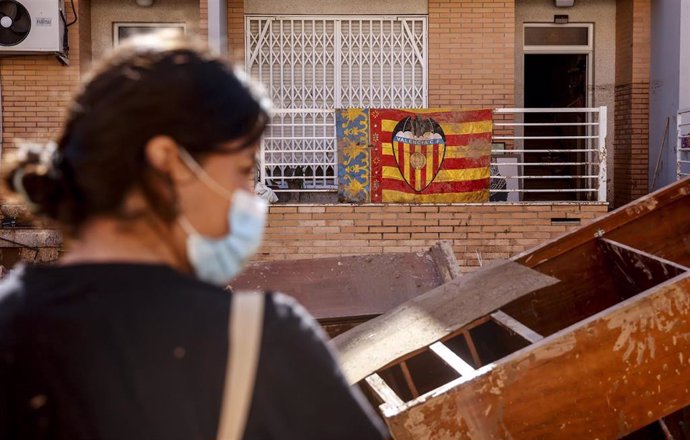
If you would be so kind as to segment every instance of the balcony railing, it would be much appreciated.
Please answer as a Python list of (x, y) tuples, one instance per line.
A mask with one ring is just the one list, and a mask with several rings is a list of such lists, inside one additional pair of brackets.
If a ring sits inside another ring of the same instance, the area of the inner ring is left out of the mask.
[(492, 179), (506, 181), (505, 189), (498, 189), (496, 184), (492, 183), (492, 194), (506, 193), (508, 201), (606, 201), (607, 188), (606, 147), (607, 125), (607, 107), (593, 108), (504, 108), (495, 110), (492, 158), (498, 165), (493, 167)]
[(690, 176), (690, 109), (680, 110), (677, 119), (677, 133), (678, 137), (676, 150), (677, 156), (676, 172), (678, 180), (687, 176)]
[[(492, 200), (513, 202), (530, 201), (606, 201), (606, 161), (607, 107), (593, 108), (551, 108), (545, 109), (503, 108), (494, 110), (494, 131), (492, 152), (491, 185)], [(335, 131), (335, 111), (318, 109), (294, 110), (276, 110), (262, 144), (260, 181), (278, 192), (337, 192), (338, 159)]]

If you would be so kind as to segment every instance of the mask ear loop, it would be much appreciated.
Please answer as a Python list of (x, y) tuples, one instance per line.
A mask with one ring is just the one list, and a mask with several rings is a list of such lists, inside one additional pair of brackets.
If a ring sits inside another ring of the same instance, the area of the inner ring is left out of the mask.
[(202, 182), (219, 195), (229, 201), (231, 201), (233, 196), (231, 192), (216, 182), (198, 163), (185, 148), (180, 146), (178, 149), (181, 158), (185, 164)]
[(195, 235), (199, 233), (198, 232), (184, 215), (179, 215), (178, 218), (178, 222), (180, 226), (187, 236)]

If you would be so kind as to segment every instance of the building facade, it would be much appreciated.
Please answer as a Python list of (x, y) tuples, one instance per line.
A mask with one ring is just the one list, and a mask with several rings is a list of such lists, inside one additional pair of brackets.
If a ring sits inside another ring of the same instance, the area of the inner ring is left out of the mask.
[[(266, 242), (259, 259), (277, 259), (420, 250), (439, 240), (450, 240), (465, 271), (487, 260), (507, 257), (557, 235), (644, 194), (675, 177), (670, 171), (675, 152), (675, 119), (687, 93), (687, 29), (678, 18), (687, 13), (686, 0), (678, 11), (661, 0), (575, 0), (572, 7), (557, 7), (552, 0), (481, 1), (471, 0), (357, 0), (352, 2), (295, 0), (155, 0), (151, 6), (139, 6), (136, 1), (76, 0), (65, 8), (68, 20), (78, 19), (69, 29), (69, 66), (62, 65), (51, 55), (0, 56), (0, 92), (2, 100), (2, 149), (11, 149), (16, 139), (47, 140), (57, 135), (67, 101), (91, 63), (127, 35), (143, 27), (179, 27), (186, 33), (206, 38), (218, 50), (226, 52), (266, 85), (278, 110), (265, 142), (260, 179), (278, 191), (282, 202), (271, 206)], [(494, 148), (512, 177), (506, 179), (511, 190), (501, 203), (429, 205), (342, 204), (337, 202), (337, 154), (334, 136), (333, 109), (352, 107), (494, 109)], [(17, 243), (28, 233), (12, 221), (20, 208), (4, 205), (3, 237)], [(6, 242), (2, 245), (7, 265), (20, 258), (31, 258), (31, 250)], [(669, 139), (663, 151), (664, 171), (655, 173), (660, 127)], [(554, 157), (541, 138), (549, 138), (574, 151)], [(650, 111), (664, 113), (674, 130), (668, 134)], [(664, 80), (675, 71), (674, 62), (684, 66), (675, 83)], [(536, 115), (519, 109), (538, 107), (548, 109)], [(580, 165), (559, 169), (558, 160)], [(665, 97), (683, 97), (676, 105)], [(669, 49), (664, 42), (671, 40), (678, 44)], [(582, 108), (593, 109), (590, 113), (573, 111)], [(561, 126), (557, 132), (547, 124)]]

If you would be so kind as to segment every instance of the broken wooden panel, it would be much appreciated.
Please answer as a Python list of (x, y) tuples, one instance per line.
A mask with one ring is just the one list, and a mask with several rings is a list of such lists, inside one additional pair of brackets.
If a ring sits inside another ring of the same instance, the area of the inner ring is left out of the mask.
[[(646, 248), (628, 240), (648, 240), (634, 235), (642, 235), (654, 230), (667, 231), (662, 235), (658, 235), (651, 242), (651, 246), (668, 247), (676, 247), (673, 243), (657, 243), (661, 238), (664, 242), (670, 236), (687, 243), (688, 232), (687, 228), (688, 204), (690, 197), (690, 179), (684, 179), (655, 192), (645, 196), (606, 215), (597, 220), (574, 231), (549, 241), (535, 248), (526, 251), (516, 256), (514, 260), (530, 267), (536, 266), (574, 249), (598, 236), (604, 236), (640, 249), (647, 252), (656, 254), (652, 248)], [(676, 201), (678, 205), (679, 212), (672, 219), (664, 217), (665, 221), (676, 221), (685, 223), (685, 227), (674, 231), (669, 228), (659, 227), (656, 221), (650, 222), (647, 229), (641, 229), (635, 234), (633, 225), (628, 226), (633, 230), (623, 231), (630, 223), (638, 223), (648, 215), (652, 214), (652, 218), (657, 218), (655, 212), (671, 207), (675, 208)], [(690, 259), (690, 248), (686, 246), (682, 250), (669, 252), (681, 252)], [(676, 261), (667, 254), (657, 254), (657, 255), (684, 265), (683, 259)], [(619, 234), (625, 236), (622, 239)]]
[(687, 269), (682, 266), (604, 238), (592, 237), (591, 241), (582, 244), (534, 267), (534, 269), (559, 279), (560, 283), (536, 291), (505, 306), (502, 310), (542, 335), (549, 335), (618, 303), (679, 274)]
[(503, 307), (503, 311), (542, 335), (547, 336), (609, 307), (639, 292), (630, 291), (626, 286), (617, 282), (617, 278), (608, 266), (607, 256), (597, 245), (593, 236), (591, 241), (583, 243), (534, 267), (538, 271), (558, 279), (559, 283), (533, 292)]
[(643, 216), (638, 220), (632, 223), (624, 225), (606, 234), (606, 238), (614, 240), (618, 242), (671, 261), (684, 266), (690, 266), (690, 223), (688, 219), (690, 215), (690, 195), (684, 198), (669, 204), (662, 209), (657, 209)]
[(397, 360), (423, 349), (432, 343), (454, 335), (480, 317), (490, 314), (517, 298), (521, 297), (534, 290), (556, 283), (556, 280), (513, 262), (497, 261), (461, 278), (453, 280), (341, 335), (332, 340), (339, 354), (345, 376), (350, 383), (356, 383), (378, 370)]
[(379, 315), (417, 296), (443, 284), (454, 276), (459, 276), (458, 266), (449, 243), (441, 242), (426, 252), (405, 253), (265, 262), (253, 263), (230, 284), (234, 290), (280, 291), (294, 297), (316, 318), (331, 325), (338, 325), (342, 319), (350, 322), (359, 318), (368, 318)]
[(611, 266), (620, 283), (626, 285), (630, 291), (643, 291), (689, 270), (688, 268), (662, 258), (606, 238), (598, 238), (597, 243), (607, 256)]
[(596, 438), (611, 439), (622, 437), (684, 407), (690, 399), (690, 336), (690, 274), (683, 274), (655, 288), (638, 295), (530, 346), (478, 371), (479, 375), (469, 380), (458, 379), (434, 391), (396, 408), (384, 408), (384, 415), (396, 439), (487, 439), (491, 438), (534, 439), (557, 438), (588, 439)]
[[(619, 232), (640, 234), (664, 217), (655, 211), (669, 209), (686, 221), (690, 218), (690, 178), (644, 198), (572, 233), (516, 257), (514, 261), (561, 280), (517, 295), (492, 312), (481, 312), (501, 302), (491, 295), (480, 295), (491, 278), (481, 270), (471, 284), (476, 293), (463, 293), (462, 297), (473, 298), (475, 304), (435, 334), (438, 338), (424, 347), (404, 345), (420, 332), (424, 341), (425, 319), (402, 319), (394, 313), (382, 316), (376, 324), (376, 332), (360, 333), (369, 324), (341, 336), (340, 340), (359, 334), (361, 341), (355, 352), (368, 343), (384, 351), (395, 358), (381, 368), (395, 372), (403, 362), (417, 367), (389, 386), (405, 404), (381, 409), (396, 438), (462, 438), (483, 439), (498, 438), (529, 439), (552, 438), (621, 438), (654, 440), (660, 433), (668, 440), (678, 428), (671, 413), (690, 405), (690, 394), (679, 377), (687, 374), (688, 322), (690, 295), (687, 267), (681, 262), (690, 261), (690, 254), (686, 245), (688, 230), (659, 227), (653, 234), (651, 243)], [(417, 370), (424, 371), (431, 346), (442, 341), (446, 360), (460, 359), (455, 374), (444, 377), (444, 383), (416, 398), (409, 385), (419, 383)], [(505, 272), (502, 283), (513, 286), (520, 277)], [(396, 351), (384, 343), (398, 344), (409, 350)], [(641, 250), (630, 244), (631, 239), (647, 247)], [(635, 227), (636, 221), (646, 220), (644, 229)], [(386, 342), (387, 330), (396, 336)], [(476, 371), (468, 374), (470, 364)], [(431, 310), (443, 308), (437, 304)]]

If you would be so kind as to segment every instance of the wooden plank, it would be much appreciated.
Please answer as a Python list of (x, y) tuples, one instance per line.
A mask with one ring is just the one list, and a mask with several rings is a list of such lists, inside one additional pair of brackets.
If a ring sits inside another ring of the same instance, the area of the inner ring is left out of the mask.
[(463, 336), (466, 342), (474, 362), (477, 367), (481, 367), (483, 365), (475, 344), (472, 337), (468, 331), (464, 331)]
[(478, 371), (479, 375), (468, 381), (458, 380), (383, 414), (396, 440), (509, 438), (514, 439), (613, 439), (622, 437), (690, 404), (690, 385), (687, 380), (690, 370), (690, 274), (683, 274), (673, 279), (543, 340)]
[(429, 346), (429, 349), (442, 359), (447, 364), (463, 377), (467, 378), (475, 375), (476, 371), (472, 366), (467, 363), (455, 353), (442, 343), (441, 342), (437, 342)]
[(339, 355), (345, 376), (350, 383), (356, 383), (373, 373), (414, 351), (422, 349), (458, 331), (475, 321), (502, 307), (509, 302), (539, 288), (554, 284), (558, 281), (514, 262), (496, 261), (474, 272), (445, 284), (353, 329), (334, 338), (332, 342)]
[(365, 378), (367, 383), (376, 394), (381, 401), (389, 408), (396, 408), (401, 406), (403, 402), (398, 396), (378, 374), (375, 373)]
[(400, 367), (411, 394), (412, 394), (413, 398), (417, 398), (420, 394), (412, 377), (406, 362), (400, 362)]
[(399, 305), (444, 283), (431, 252), (427, 252), (405, 253), (278, 261), (253, 263), (235, 279), (230, 283), (234, 290), (280, 291), (294, 297), (318, 320), (367, 317), (377, 316)]
[(575, 231), (549, 241), (537, 247), (517, 255), (514, 260), (533, 268), (546, 261), (580, 246), (585, 243), (592, 240), (598, 235), (609, 233), (668, 205), (681, 200), (687, 201), (690, 197), (690, 177), (672, 184), (622, 207)]
[(598, 243), (604, 253), (609, 259), (616, 272), (623, 281), (632, 289), (639, 291), (643, 291), (660, 283), (690, 270), (683, 266), (662, 258), (606, 238), (599, 238)]
[(544, 337), (500, 310), (490, 315), (494, 320), (509, 330), (519, 335), (531, 343), (536, 343)]
[(447, 241), (442, 241), (431, 247), (430, 253), (434, 261), (444, 283), (460, 277), (462, 275), (453, 250), (451, 242)]

